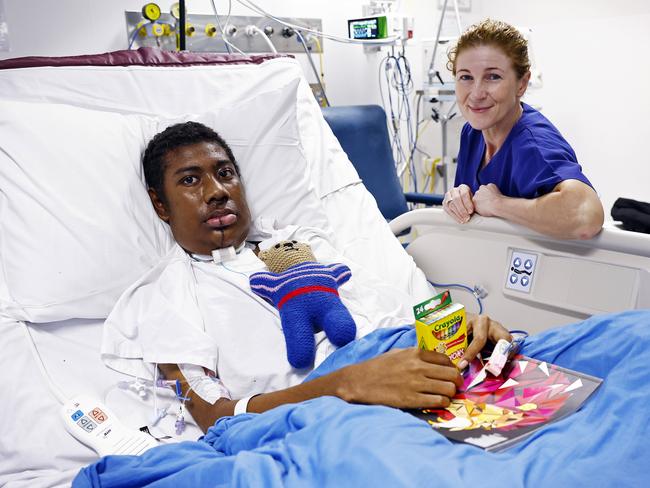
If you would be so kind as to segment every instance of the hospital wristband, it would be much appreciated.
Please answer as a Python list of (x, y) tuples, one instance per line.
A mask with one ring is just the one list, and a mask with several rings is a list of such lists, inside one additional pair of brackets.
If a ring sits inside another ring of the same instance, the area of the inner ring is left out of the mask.
[(243, 399), (238, 400), (236, 404), (235, 404), (233, 416), (234, 414), (235, 416), (240, 414), (247, 413), (247, 409), (249, 401), (255, 396), (258, 396), (256, 395), (250, 395), (250, 396), (242, 398)]

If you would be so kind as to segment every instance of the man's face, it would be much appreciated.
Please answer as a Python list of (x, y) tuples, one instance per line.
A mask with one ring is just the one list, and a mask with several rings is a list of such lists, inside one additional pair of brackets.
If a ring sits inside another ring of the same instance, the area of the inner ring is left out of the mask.
[(163, 177), (164, 199), (152, 189), (148, 191), (158, 216), (170, 225), (175, 240), (187, 251), (198, 254), (209, 255), (213, 250), (241, 244), (247, 236), (251, 222), (250, 212), (246, 201), (244, 189), (234, 165), (223, 148), (216, 143), (204, 142), (177, 148), (168, 152), (166, 156), (167, 163)]

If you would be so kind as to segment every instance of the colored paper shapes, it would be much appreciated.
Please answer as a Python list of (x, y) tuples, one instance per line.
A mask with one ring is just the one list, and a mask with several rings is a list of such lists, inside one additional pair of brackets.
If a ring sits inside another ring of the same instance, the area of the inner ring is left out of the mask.
[(497, 433), (492, 433), (488, 434), (483, 434), (479, 437), (470, 437), (465, 439), (465, 442), (479, 447), (486, 448), (497, 444), (507, 440), (507, 438)]
[(548, 364), (544, 363), (539, 363), (539, 366), (536, 366), (543, 371), (546, 376), (550, 375), (549, 374), (548, 369)]
[(519, 408), (517, 409), (524, 411), (528, 411), (537, 409), (538, 408), (536, 404), (532, 403), (525, 403), (527, 404), (520, 405), (515, 408)]
[(429, 421), (434, 427), (451, 431), (480, 429), (489, 430), (499, 429), (505, 431), (549, 421), (565, 404), (572, 391), (583, 386), (581, 381), (550, 364), (519, 356), (515, 358), (509, 370), (504, 370), (503, 375), (497, 376), (487, 374), (480, 361), (473, 361), (468, 368), (465, 380), (465, 390), (459, 392), (446, 409), (434, 409), (427, 411), (438, 417)]
[(454, 416), (450, 420), (443, 416), (439, 417), (436, 422), (429, 422), (436, 428), (447, 428), (451, 430), (471, 430), (481, 428), (488, 430), (497, 429), (516, 424), (523, 418), (524, 414), (516, 412), (506, 408), (492, 404), (478, 403), (465, 399), (453, 399), (447, 410)]
[(539, 369), (543, 371), (546, 376), (549, 376), (549, 372), (547, 363), (545, 362), (541, 362), (538, 367)]
[(565, 393), (579, 388), (583, 386), (582, 382), (580, 378), (579, 378), (575, 381), (564, 390)]
[(448, 421), (438, 422), (431, 422), (432, 426), (436, 428), (444, 428), (454, 430), (461, 430), (466, 429), (472, 425), (472, 422), (469, 418), (458, 416)]
[(528, 361), (526, 361), (520, 360), (522, 361), (518, 361), (519, 369), (521, 373), (524, 373), (528, 364)]
[(511, 378), (507, 380), (497, 389), (501, 389), (510, 387), (518, 385), (519, 383), (515, 380)]
[(485, 380), (487, 376), (487, 372), (484, 367), (474, 378), (470, 383), (464, 390), (468, 390), (476, 386)]
[(442, 435), (452, 440), (474, 445), (490, 451), (501, 450), (537, 430), (540, 426), (559, 419), (575, 411), (600, 384), (601, 380), (555, 365), (517, 354), (511, 362), (507, 363), (500, 375), (485, 374), (483, 363), (478, 356), (463, 372), (463, 389), (458, 390), (449, 407), (421, 409), (413, 414), (426, 421)]

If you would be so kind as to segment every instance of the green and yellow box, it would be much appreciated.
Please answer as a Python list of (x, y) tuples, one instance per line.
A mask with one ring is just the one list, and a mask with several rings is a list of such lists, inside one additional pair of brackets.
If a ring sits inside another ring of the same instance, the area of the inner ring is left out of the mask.
[(467, 328), (465, 308), (462, 304), (452, 302), (450, 292), (446, 291), (414, 306), (416, 334), (419, 348), (427, 350), (436, 351), (447, 355), (454, 364), (458, 363), (464, 354), (467, 347)]

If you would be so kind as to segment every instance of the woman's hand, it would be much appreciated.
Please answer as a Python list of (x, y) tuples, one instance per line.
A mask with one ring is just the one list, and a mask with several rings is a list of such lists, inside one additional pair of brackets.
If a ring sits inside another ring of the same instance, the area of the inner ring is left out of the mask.
[(581, 181), (575, 180), (564, 180), (556, 185), (551, 192), (536, 198), (516, 198), (504, 196), (494, 184), (482, 185), (473, 196), (473, 207), (475, 212), (485, 217), (498, 217), (529, 228), (537, 232), (559, 239), (591, 239), (600, 232), (604, 219), (604, 213), (602, 205), (595, 191), (589, 186)]
[(483, 216), (488, 217), (498, 216), (497, 214), (496, 207), (501, 199), (504, 197), (498, 187), (494, 183), (480, 186), (476, 193), (474, 195), (472, 199), (474, 207), (476, 213)]
[(463, 184), (448, 191), (447, 191), (443, 200), (443, 209), (453, 218), (459, 223), (467, 223), (472, 215), (475, 211), (472, 192), (468, 185)]
[(340, 371), (339, 390), (336, 395), (352, 403), (376, 404), (402, 408), (447, 407), (458, 389), (462, 387), (463, 381), (458, 370), (446, 355), (432, 351), (427, 351), (416, 348), (392, 350), (370, 360), (344, 368)]
[(511, 343), (512, 337), (508, 331), (498, 322), (491, 319), (486, 315), (482, 315), (468, 314), (467, 327), (467, 332), (472, 334), (473, 338), (466, 351), (462, 359), (457, 366), (462, 370), (475, 358), (489, 340), (494, 343), (503, 338)]

